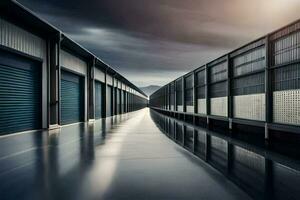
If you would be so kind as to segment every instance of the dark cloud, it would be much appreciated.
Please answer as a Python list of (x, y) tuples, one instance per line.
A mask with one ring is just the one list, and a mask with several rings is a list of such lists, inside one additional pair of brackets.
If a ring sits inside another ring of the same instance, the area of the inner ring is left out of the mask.
[(300, 17), (299, 11), (300, 5), (300, 0), (225, 0), (154, 0), (92, 0), (88, 1), (76, 0), (18, 0), (22, 3), (65, 32), (71, 37), (83, 45), (137, 84), (144, 85), (153, 84), (157, 82), (164, 83), (173, 79), (177, 76), (205, 63), (228, 51)]

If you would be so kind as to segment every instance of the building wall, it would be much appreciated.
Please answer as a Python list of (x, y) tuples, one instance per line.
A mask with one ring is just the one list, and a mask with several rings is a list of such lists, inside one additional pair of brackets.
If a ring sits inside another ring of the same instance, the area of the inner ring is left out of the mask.
[(27, 55), (35, 57), (41, 59), (42, 63), (42, 119), (42, 127), (47, 129), (48, 123), (48, 117), (47, 112), (48, 108), (47, 81), (47, 46), (45, 40), (17, 26), (1, 18), (0, 19), (0, 45), (10, 48)]
[(198, 109), (197, 113), (202, 114), (207, 114), (206, 103), (206, 99), (198, 99), (197, 101), (198, 105)]
[(228, 113), (228, 107), (227, 103), (228, 99), (227, 97), (215, 97), (217, 98), (212, 98), (210, 99), (211, 103), (210, 101), (211, 106), (210, 107), (211, 115), (213, 115), (227, 117)]
[(254, 120), (265, 121), (265, 94), (253, 94), (251, 95), (246, 95), (234, 96), (233, 99), (233, 107), (234, 109), (233, 114), (235, 118), (239, 118), (246, 119)]
[(300, 125), (300, 89), (296, 89), (298, 90), (291, 90), (277, 91), (273, 93), (273, 118), (274, 122), (279, 123), (285, 124)]
[(103, 83), (105, 83), (105, 73), (100, 70), (101, 69), (95, 68), (95, 79)]
[(87, 89), (88, 81), (87, 72), (88, 68), (87, 63), (83, 60), (68, 52), (63, 50), (61, 50), (60, 53), (61, 65), (62, 69), (78, 74), (84, 77), (84, 121), (87, 121), (88, 117), (87, 115), (88, 107), (87, 97), (88, 93), (88, 87)]

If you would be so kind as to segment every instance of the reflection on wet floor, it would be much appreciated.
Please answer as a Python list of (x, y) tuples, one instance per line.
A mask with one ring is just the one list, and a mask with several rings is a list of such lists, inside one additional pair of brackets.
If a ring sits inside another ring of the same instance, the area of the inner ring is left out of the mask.
[(247, 138), (238, 139), (233, 136), (234, 134), (230, 136), (206, 130), (164, 115), (160, 114), (153, 110), (151, 113), (152, 118), (160, 129), (171, 139), (191, 152), (224, 174), (227, 178), (235, 183), (255, 199), (300, 199), (300, 160), (292, 158), (295, 152), (293, 148), (291, 157), (288, 156), (288, 148), (284, 148), (286, 154), (283, 155), (262, 145), (261, 142), (256, 143), (251, 140), (251, 143), (245, 141)]
[(90, 199), (204, 199), (250, 199), (250, 197), (219, 172), (167, 138), (157, 127), (151, 118), (149, 109), (144, 109), (139, 111), (97, 121), (93, 123), (86, 123), (64, 126), (59, 130), (30, 133), (24, 133), (0, 138), (0, 199), (26, 199), (30, 200), (41, 199), (73, 199), (77, 200)]

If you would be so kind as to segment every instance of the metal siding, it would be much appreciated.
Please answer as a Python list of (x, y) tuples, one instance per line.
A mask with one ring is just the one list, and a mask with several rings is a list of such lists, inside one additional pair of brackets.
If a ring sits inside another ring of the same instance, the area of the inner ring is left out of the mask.
[(275, 65), (279, 65), (285, 63), (286, 63), (300, 59), (300, 32), (296, 32), (292, 34), (279, 39), (274, 42), (273, 47), (274, 52), (273, 63)]
[(179, 106), (178, 104), (177, 109), (177, 111), (183, 112), (183, 106)]
[(105, 73), (100, 70), (96, 68), (95, 69), (95, 79), (103, 83), (105, 83)]
[(62, 71), (61, 84), (61, 124), (67, 124), (74, 123), (82, 121), (83, 117), (83, 82), (81, 77), (69, 72)]
[(113, 84), (113, 78), (109, 75), (107, 73), (106, 78), (106, 80), (107, 84), (112, 86)]
[(206, 101), (206, 99), (199, 99), (197, 100), (198, 106), (198, 111), (197, 112), (201, 114), (207, 114)]
[(213, 66), (209, 69), (210, 75), (210, 82), (213, 83), (218, 82), (224, 80), (228, 79), (227, 78), (227, 62), (225, 61), (223, 62), (222, 62)]
[(227, 105), (228, 98), (226, 97), (219, 97), (215, 98), (211, 98), (210, 101), (210, 105), (211, 103), (210, 107), (211, 115), (222, 116), (227, 117), (228, 113), (228, 103)]
[(37, 64), (24, 59), (18, 58), (9, 54), (0, 53), (0, 58), (0, 127), (0, 135), (3, 134), (22, 131), (29, 130), (38, 129), (42, 127), (41, 123), (42, 109), (42, 93), (41, 67)]
[(285, 124), (300, 125), (300, 89), (296, 89), (298, 90), (293, 90), (277, 91), (273, 93), (273, 118), (274, 122), (279, 123)]
[(249, 119), (254, 120), (265, 121), (265, 94), (254, 94), (250, 95), (233, 96), (233, 100), (234, 108), (233, 106), (234, 112), (234, 117), (237, 118)]
[(266, 59), (265, 61), (266, 54), (266, 50), (264, 46), (256, 49), (254, 49), (246, 53), (240, 55), (234, 58), (233, 60), (234, 76), (238, 76), (249, 73), (264, 69), (266, 65)]
[(1, 18), (0, 19), (0, 45), (2, 45), (11, 48), (29, 55), (44, 59), (46, 56), (46, 44), (45, 40), (22, 29), (14, 25)]
[(102, 98), (102, 84), (100, 82), (96, 81), (95, 84), (95, 115), (96, 119), (98, 119), (102, 117), (102, 101), (103, 103)]
[(122, 89), (122, 82), (118, 81), (118, 88), (121, 89)]
[(45, 40), (29, 32), (5, 20), (0, 17), (0, 45), (16, 50), (28, 55), (43, 59), (42, 68), (40, 75), (42, 78), (41, 86), (42, 85), (42, 122), (42, 127), (47, 129), (48, 123), (47, 119), (48, 115), (48, 110), (47, 79), (47, 46)]
[(194, 106), (186, 106), (186, 112), (193, 113), (194, 113)]
[(61, 63), (59, 64), (65, 68), (83, 75), (86, 75), (87, 73), (87, 63), (79, 58), (63, 50), (61, 50), (60, 53)]

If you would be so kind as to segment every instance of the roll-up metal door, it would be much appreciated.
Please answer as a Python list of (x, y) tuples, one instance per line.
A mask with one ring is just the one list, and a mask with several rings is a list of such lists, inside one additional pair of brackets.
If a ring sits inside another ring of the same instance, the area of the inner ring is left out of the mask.
[(62, 71), (61, 84), (61, 124), (68, 124), (83, 121), (83, 106), (84, 102), (83, 83), (83, 78), (75, 74), (66, 71)]
[(102, 99), (102, 84), (100, 82), (96, 81), (95, 84), (95, 115), (96, 119), (98, 119), (102, 117), (102, 104), (103, 106)]
[(106, 92), (106, 115), (107, 117), (112, 116), (112, 87), (108, 86), (107, 85)]
[(28, 59), (22, 58), (22, 57), (0, 51), (0, 135), (29, 130), (40, 129), (41, 125), (42, 93), (41, 66), (37, 63)]

